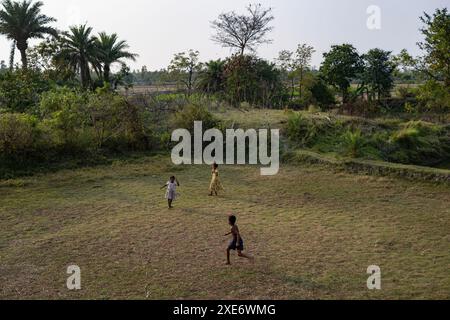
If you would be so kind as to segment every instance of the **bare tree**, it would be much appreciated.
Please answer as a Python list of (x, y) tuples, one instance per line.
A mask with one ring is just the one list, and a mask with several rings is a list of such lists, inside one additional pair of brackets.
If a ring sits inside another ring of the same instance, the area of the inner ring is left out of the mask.
[(216, 30), (216, 34), (212, 38), (213, 41), (225, 47), (233, 48), (239, 50), (240, 54), (243, 55), (246, 49), (254, 52), (259, 45), (272, 42), (273, 41), (267, 38), (267, 34), (273, 30), (273, 27), (269, 25), (274, 19), (272, 12), (272, 8), (263, 8), (261, 4), (256, 4), (247, 6), (247, 15), (241, 15), (237, 14), (233, 11), (228, 13), (223, 13), (219, 15), (218, 19), (212, 22), (212, 28)]

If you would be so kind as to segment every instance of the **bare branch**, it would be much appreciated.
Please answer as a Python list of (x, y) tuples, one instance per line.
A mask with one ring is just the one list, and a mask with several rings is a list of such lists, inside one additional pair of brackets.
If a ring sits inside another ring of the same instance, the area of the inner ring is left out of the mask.
[(212, 38), (213, 41), (225, 47), (237, 49), (243, 55), (246, 49), (254, 52), (260, 44), (264, 44), (271, 43), (273, 40), (267, 39), (267, 35), (274, 29), (270, 24), (274, 19), (272, 12), (272, 8), (263, 8), (260, 3), (255, 5), (249, 5), (247, 8), (247, 15), (241, 15), (237, 14), (233, 11), (228, 13), (223, 13), (219, 15), (218, 19), (212, 22), (212, 28), (217, 32)]

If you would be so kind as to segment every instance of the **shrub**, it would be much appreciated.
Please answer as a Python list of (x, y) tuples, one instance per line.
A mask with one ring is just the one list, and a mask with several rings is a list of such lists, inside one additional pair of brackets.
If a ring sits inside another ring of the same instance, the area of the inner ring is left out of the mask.
[(376, 101), (367, 101), (363, 99), (357, 99), (353, 101), (343, 104), (340, 109), (340, 113), (355, 116), (361, 116), (366, 117), (373, 116), (379, 114), (382, 110), (379, 105)]
[(300, 146), (304, 147), (310, 142), (312, 137), (311, 132), (311, 126), (310, 122), (306, 119), (299, 113), (290, 114), (287, 122), (286, 131), (287, 136), (291, 141)]
[(443, 84), (436, 81), (428, 81), (423, 85), (418, 88), (417, 98), (421, 107), (423, 108), (423, 111), (434, 112), (442, 114), (450, 111), (450, 90)]
[(422, 121), (411, 121), (406, 124), (399, 130), (393, 133), (389, 141), (392, 145), (392, 152), (388, 155), (389, 160), (407, 164), (428, 165), (432, 166), (440, 163), (446, 159), (448, 159), (450, 146), (450, 140), (447, 132), (447, 136), (442, 128), (436, 126)]
[(329, 109), (336, 104), (335, 95), (332, 90), (328, 87), (324, 81), (320, 79), (318, 79), (311, 88), (312, 98), (313, 99), (315, 104), (316, 104), (320, 107), (325, 110)]
[(220, 126), (220, 122), (204, 107), (196, 105), (188, 105), (188, 106), (175, 113), (171, 121), (171, 125), (173, 129), (183, 128), (184, 129), (188, 129), (192, 134), (194, 129), (194, 121), (203, 121), (203, 129), (206, 130)]
[(144, 125), (144, 116), (143, 111), (136, 106), (130, 103), (123, 97), (112, 92), (101, 89), (97, 89), (95, 93), (89, 95), (86, 108), (88, 114), (91, 127), (92, 127), (95, 144), (98, 148), (107, 148), (113, 151), (118, 151), (123, 148), (130, 149), (142, 149), (150, 146), (150, 134)]
[(19, 156), (28, 154), (36, 149), (40, 135), (40, 131), (38, 125), (38, 119), (34, 116), (25, 114), (11, 113), (0, 114), (0, 154), (5, 158), (16, 158)]
[(397, 95), (400, 99), (405, 100), (411, 99), (415, 99), (417, 94), (417, 90), (416, 89), (405, 86), (399, 86), (396, 91), (397, 91)]
[(0, 74), (0, 109), (6, 109), (6, 111), (23, 113), (24, 112), (34, 111), (34, 108), (39, 104), (39, 95), (50, 89), (50, 83), (39, 72), (31, 70), (23, 71), (25, 70), (17, 70), (17, 71)]
[(342, 153), (347, 156), (354, 158), (361, 156), (361, 149), (365, 147), (367, 142), (366, 141), (362, 136), (360, 130), (353, 131), (355, 132), (349, 131), (345, 132), (343, 136), (342, 137)]
[(42, 94), (39, 106), (39, 113), (44, 120), (46, 127), (50, 128), (50, 133), (56, 141), (56, 144), (61, 145), (67, 150), (72, 149), (71, 152), (76, 152), (80, 149), (88, 148), (92, 143), (86, 135), (86, 130), (89, 120), (88, 114), (86, 112), (86, 107), (87, 99), (85, 94), (65, 87), (59, 87)]
[(225, 84), (224, 88), (226, 100), (231, 104), (238, 107), (243, 102), (247, 102), (253, 105), (258, 105), (266, 107), (282, 107), (287, 99), (287, 95), (281, 79), (281, 74), (274, 64), (269, 63), (266, 61), (253, 56), (244, 55), (246, 56), (234, 55), (226, 61), (224, 68), (224, 74)]

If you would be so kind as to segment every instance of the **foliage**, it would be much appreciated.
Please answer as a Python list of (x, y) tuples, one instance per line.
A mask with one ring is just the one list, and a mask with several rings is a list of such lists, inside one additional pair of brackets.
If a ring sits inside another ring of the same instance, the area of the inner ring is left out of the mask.
[(376, 124), (356, 119), (342, 122), (336, 120), (307, 117), (298, 113), (290, 115), (285, 128), (286, 135), (294, 146), (313, 150), (318, 152), (339, 154), (346, 157), (368, 159), (383, 160), (398, 163), (431, 166), (435, 166), (448, 161), (450, 154), (450, 132), (449, 128), (418, 121), (414, 121), (401, 124), (382, 122)]
[(40, 94), (48, 90), (51, 86), (51, 82), (44, 78), (40, 72), (29, 69), (27, 70), (19, 70), (12, 72), (9, 71), (3, 74), (0, 74), (0, 109), (5, 109), (12, 112), (32, 112), (39, 102)]
[(322, 75), (327, 83), (334, 86), (340, 90), (344, 104), (348, 101), (348, 92), (352, 80), (356, 78), (362, 71), (362, 61), (356, 49), (351, 44), (344, 44), (342, 45), (334, 45), (330, 51), (324, 54), (324, 60), (320, 69)]
[(41, 39), (48, 34), (56, 36), (58, 31), (48, 25), (56, 20), (41, 13), (41, 9), (43, 5), (42, 1), (34, 2), (31, 0), (24, 0), (19, 2), (8, 0), (3, 0), (2, 3), (3, 8), (0, 12), (0, 34), (4, 34), (8, 39), (12, 40), (16, 43), (17, 47), (21, 54), (22, 60), (22, 66), (24, 70), (27, 69), (28, 63), (27, 56), (28, 40), (34, 38)]
[(313, 53), (315, 52), (314, 48), (306, 44), (299, 44), (295, 52), (284, 50), (279, 53), (278, 62), (282, 70), (287, 73), (288, 80), (290, 81), (291, 87), (291, 101), (294, 99), (295, 91), (298, 83), (299, 95), (300, 99), (304, 99), (303, 95), (305, 84), (305, 74), (310, 67), (311, 62)]
[(202, 68), (202, 63), (199, 62), (199, 52), (197, 51), (189, 50), (188, 52), (184, 52), (176, 54), (170, 64), (168, 69), (177, 81), (181, 82), (186, 87), (188, 97), (192, 94), (198, 75)]
[(69, 86), (73, 87), (79, 85), (75, 77), (76, 75), (75, 70), (62, 59), (63, 41), (58, 37), (47, 37), (45, 40), (28, 50), (29, 63), (29, 67), (35, 70), (42, 72), (43, 76), (49, 79), (59, 85), (64, 86)]
[(191, 104), (185, 107), (174, 114), (171, 123), (172, 128), (176, 129), (181, 128), (190, 130), (193, 134), (194, 124), (195, 121), (202, 121), (204, 130), (215, 128), (219, 127), (219, 120), (214, 117), (205, 107), (198, 105)]
[(313, 103), (318, 105), (319, 106), (323, 109), (328, 109), (336, 103), (335, 98), (335, 96), (333, 92), (321, 78), (318, 78), (314, 83), (310, 90), (311, 90), (312, 97), (313, 99)]
[(50, 131), (54, 138), (55, 145), (63, 145), (66, 149), (73, 148), (75, 152), (81, 148), (86, 147), (90, 147), (85, 145), (84, 132), (89, 120), (86, 113), (86, 104), (87, 96), (80, 92), (64, 87), (62, 87), (46, 92), (42, 95), (39, 107), (39, 113), (46, 126)]
[(427, 112), (435, 112), (441, 114), (443, 114), (450, 111), (450, 89), (443, 84), (436, 81), (430, 80), (423, 85), (418, 88), (417, 93), (417, 97), (421, 110)]
[(202, 91), (209, 94), (223, 92), (225, 85), (224, 73), (225, 65), (225, 61), (218, 59), (220, 60), (213, 60), (206, 63), (204, 67), (199, 76), (199, 81), (198, 88)]
[(386, 51), (379, 49), (373, 49), (362, 56), (364, 64), (364, 69), (362, 75), (362, 80), (367, 89), (369, 100), (374, 100), (375, 98), (379, 101), (383, 98), (389, 96), (394, 85), (393, 74), (396, 67), (391, 59), (391, 52)]
[(392, 134), (390, 141), (393, 149), (388, 157), (390, 161), (415, 164), (432, 166), (438, 164), (450, 156), (450, 138), (449, 133), (444, 131), (444, 129), (421, 121), (411, 121), (406, 124), (400, 129)]
[(275, 65), (253, 56), (246, 56), (235, 55), (228, 59), (226, 63), (224, 73), (225, 81), (225, 96), (228, 102), (233, 105), (238, 106), (243, 102), (247, 102), (253, 105), (257, 105), (267, 107), (279, 106), (283, 105), (286, 97), (281, 79), (280, 72)]
[(378, 151), (370, 145), (370, 140), (358, 129), (354, 130), (347, 130), (340, 138), (341, 142), (340, 147), (340, 153), (344, 156), (354, 158), (359, 158), (363, 157), (368, 158), (379, 158), (379, 151)]
[(100, 32), (98, 38), (95, 39), (95, 54), (97, 61), (99, 64), (98, 69), (99, 75), (106, 83), (110, 83), (111, 65), (115, 63), (119, 63), (123, 66), (124, 64), (122, 59), (128, 59), (134, 61), (138, 55), (127, 51), (129, 47), (126, 41), (123, 40), (119, 41), (117, 34), (113, 33), (114, 34), (109, 35), (104, 32)]
[(425, 51), (426, 55), (424, 58), (424, 63), (427, 67), (428, 71), (435, 79), (442, 78), (449, 89), (450, 85), (450, 14), (447, 8), (437, 9), (431, 17), (429, 14), (425, 13), (421, 20), (425, 25), (421, 30), (421, 31), (425, 38), (424, 42), (419, 43), (420, 48)]
[(90, 71), (90, 63), (94, 66), (99, 66), (95, 58), (95, 52), (96, 48), (95, 45), (96, 39), (91, 34), (93, 29), (85, 24), (86, 25), (74, 26), (70, 27), (70, 31), (64, 33), (63, 42), (63, 49), (59, 58), (63, 60), (75, 71), (79, 71), (81, 78), (81, 84), (85, 89), (91, 86), (92, 82)]
[(308, 146), (314, 137), (314, 131), (313, 133), (311, 122), (306, 119), (300, 114), (297, 113), (289, 116), (286, 128), (286, 134), (290, 140), (298, 145), (303, 147)]
[(124, 145), (132, 149), (148, 147), (149, 141), (148, 132), (144, 126), (143, 120), (144, 116), (137, 107), (131, 104), (122, 96), (110, 92), (108, 87), (101, 89), (97, 89), (96, 93), (89, 95), (86, 108), (88, 113), (93, 132), (95, 144), (98, 148), (107, 147), (115, 149)]
[(26, 114), (12, 113), (7, 113), (3, 114), (0, 114), (0, 157), (6, 158), (11, 157), (17, 158), (20, 155), (27, 155), (33, 150), (40, 136), (40, 131), (38, 127), (38, 119), (34, 116)]

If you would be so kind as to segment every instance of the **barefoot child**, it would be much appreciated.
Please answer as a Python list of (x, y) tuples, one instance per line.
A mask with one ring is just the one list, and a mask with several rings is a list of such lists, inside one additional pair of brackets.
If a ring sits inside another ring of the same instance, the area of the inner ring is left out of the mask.
[(219, 176), (219, 171), (218, 169), (219, 167), (217, 163), (214, 163), (212, 166), (212, 177), (209, 189), (210, 194), (208, 195), (213, 197), (214, 193), (217, 197), (219, 192), (219, 191), (223, 191), (224, 189), (221, 183)]
[(166, 196), (165, 196), (168, 201), (169, 210), (170, 209), (174, 208), (172, 206), (173, 201), (175, 200), (177, 196), (176, 191), (177, 185), (178, 187), (180, 186), (179, 182), (175, 176), (171, 176), (170, 179), (161, 189), (167, 188)]
[(232, 228), (231, 227), (231, 232), (225, 235), (226, 236), (231, 235), (233, 236), (233, 240), (229, 243), (229, 245), (227, 249), (227, 265), (231, 265), (230, 258), (230, 251), (233, 250), (237, 250), (238, 254), (238, 256), (242, 258), (252, 259), (254, 259), (241, 252), (244, 250), (244, 242), (240, 234), (238, 226), (236, 224), (237, 219), (236, 216), (232, 215), (230, 216), (229, 217), (229, 224)]

